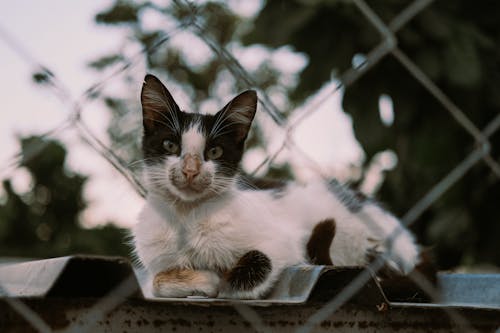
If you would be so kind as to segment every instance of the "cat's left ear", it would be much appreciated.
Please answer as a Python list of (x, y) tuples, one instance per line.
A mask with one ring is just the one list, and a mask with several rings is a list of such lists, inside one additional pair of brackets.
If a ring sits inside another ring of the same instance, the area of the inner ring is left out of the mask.
[(225, 123), (232, 128), (234, 137), (237, 142), (241, 142), (245, 140), (247, 136), (257, 108), (257, 93), (253, 90), (247, 90), (234, 98), (220, 111), (216, 115), (217, 119), (217, 123)]
[(152, 132), (161, 124), (167, 125), (168, 118), (176, 119), (174, 113), (178, 113), (181, 111), (172, 96), (168, 90), (157, 77), (149, 74), (145, 77), (141, 92), (141, 101), (143, 112), (143, 124), (145, 132)]

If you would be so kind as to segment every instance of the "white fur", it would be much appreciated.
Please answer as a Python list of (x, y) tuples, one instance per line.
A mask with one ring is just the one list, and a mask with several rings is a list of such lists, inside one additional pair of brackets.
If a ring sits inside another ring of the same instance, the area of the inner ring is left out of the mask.
[[(366, 265), (368, 250), (388, 253), (388, 264), (394, 269), (407, 274), (418, 261), (418, 249), (412, 235), (404, 229), (396, 218), (370, 201), (349, 211), (350, 192), (343, 192), (340, 186), (318, 182), (306, 185), (290, 184), (281, 196), (273, 195), (272, 191), (240, 190), (222, 162), (203, 160), (207, 137), (212, 139), (233, 133), (234, 144), (241, 143), (246, 137), (256, 110), (257, 98), (255, 92), (245, 92), (237, 96), (219, 113), (208, 134), (202, 130), (203, 117), (191, 117), (191, 125), (179, 123), (179, 109), (163, 85), (155, 77), (147, 76), (141, 95), (146, 129), (153, 126), (147, 122), (161, 125), (176, 136), (181, 149), (179, 156), (167, 154), (146, 167), (149, 193), (146, 204), (139, 217), (139, 221), (132, 229), (135, 254), (146, 270), (153, 295), (164, 297), (183, 297), (191, 295), (201, 295), (237, 298), (258, 298), (268, 292), (285, 267), (308, 262), (307, 244), (316, 225), (327, 219), (334, 219), (337, 229), (330, 248), (331, 259), (334, 265)], [(271, 261), (271, 272), (251, 290), (236, 290), (225, 280), (240, 258), (250, 251), (261, 251)], [(195, 165), (195, 172), (184, 173), (188, 166)]]
[(181, 155), (190, 154), (194, 155), (203, 156), (203, 152), (205, 147), (206, 140), (205, 137), (198, 126), (191, 126), (187, 131), (182, 134), (182, 142), (183, 142)]
[[(150, 286), (155, 276), (162, 272), (164, 279), (159, 279), (152, 291), (153, 295), (165, 297), (182, 297), (201, 294), (211, 296), (238, 298), (258, 298), (268, 292), (285, 267), (307, 263), (306, 245), (316, 224), (328, 219), (335, 219), (336, 231), (329, 253), (335, 266), (366, 265), (367, 252), (371, 249), (389, 254), (388, 265), (402, 273), (408, 273), (417, 263), (419, 253), (413, 237), (396, 218), (369, 200), (356, 212), (351, 211), (326, 183), (318, 182), (305, 185), (289, 184), (283, 194), (277, 197), (270, 191), (242, 190), (237, 187), (234, 178), (217, 175), (217, 163), (203, 160), (206, 138), (199, 122), (195, 122), (181, 133), (181, 151), (179, 156), (167, 155), (163, 162), (148, 166), (149, 192), (146, 204), (139, 217), (139, 221), (132, 229), (133, 239), (136, 255), (147, 271)], [(244, 254), (255, 249), (262, 252), (270, 259), (272, 268), (265, 280), (250, 291), (234, 291), (224, 279), (223, 273), (230, 271)], [(200, 172), (189, 181), (182, 172), (184, 155), (200, 158)], [(169, 273), (178, 270), (194, 271), (190, 279), (177, 278)], [(243, 122), (240, 111), (226, 114), (234, 118), (230, 122)], [(228, 125), (221, 121), (214, 125), (215, 131), (220, 134)], [(248, 123), (252, 118), (246, 117)]]
[[(406, 229), (402, 229), (398, 220), (373, 203), (366, 203), (358, 214), (350, 212), (338, 198), (328, 190), (326, 184), (319, 182), (306, 185), (290, 185), (285, 195), (278, 199), (273, 198), (270, 191), (242, 191), (234, 186), (223, 196), (208, 200), (184, 214), (177, 213), (175, 207), (156, 194), (150, 194), (138, 222), (132, 229), (137, 256), (152, 276), (162, 271), (173, 268), (187, 268), (212, 271), (230, 270), (241, 256), (251, 250), (259, 250), (271, 258), (272, 268), (270, 276), (261, 284), (251, 291), (234, 291), (218, 280), (212, 279), (217, 286), (197, 286), (202, 289), (217, 288), (220, 297), (245, 298), (259, 298), (270, 289), (285, 266), (306, 263), (306, 244), (315, 225), (319, 222), (329, 218), (336, 219), (336, 233), (330, 251), (333, 264), (338, 266), (351, 265), (365, 265), (367, 250), (377, 245), (380, 251), (391, 251), (391, 266), (406, 274), (418, 261), (418, 249), (413, 237)], [(195, 290), (176, 290), (166, 288), (156, 294), (165, 297), (179, 297), (191, 295)], [(400, 229), (391, 247), (384, 241), (398, 229)]]
[[(188, 154), (194, 155), (203, 160), (203, 152), (206, 144), (206, 140), (200, 128), (199, 124), (195, 124), (182, 134), (182, 148), (180, 156), (173, 155), (166, 157), (164, 163), (153, 167), (150, 166), (147, 174), (148, 188), (153, 189), (153, 192), (158, 192), (158, 189), (163, 190), (167, 190), (175, 195), (181, 200), (187, 202), (199, 200), (210, 194), (209, 187), (204, 190), (200, 190), (196, 192), (190, 191), (185, 191), (175, 186), (172, 179), (168, 175), (174, 175), (176, 179), (181, 179), (185, 178), (182, 173), (183, 165), (183, 158)], [(198, 183), (207, 182), (214, 182), (213, 176), (215, 172), (215, 166), (213, 161), (205, 161), (201, 166), (200, 172), (193, 184), (195, 187)]]

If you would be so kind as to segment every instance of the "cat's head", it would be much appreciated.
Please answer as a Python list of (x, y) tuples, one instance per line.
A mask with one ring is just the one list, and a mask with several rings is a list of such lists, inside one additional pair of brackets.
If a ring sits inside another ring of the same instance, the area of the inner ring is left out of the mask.
[(214, 115), (205, 115), (181, 111), (166, 87), (155, 76), (147, 75), (142, 88), (141, 97), (144, 133), (142, 146), (148, 180), (148, 190), (180, 203), (192, 203), (225, 193), (234, 182), (243, 153), (245, 140), (256, 111), (257, 99), (255, 91), (248, 90), (235, 97), (224, 107)]

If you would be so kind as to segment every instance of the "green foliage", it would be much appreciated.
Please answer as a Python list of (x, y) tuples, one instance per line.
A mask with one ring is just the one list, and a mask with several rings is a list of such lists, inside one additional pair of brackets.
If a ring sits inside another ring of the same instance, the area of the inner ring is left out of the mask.
[[(354, 54), (367, 51), (375, 45), (379, 37), (363, 16), (358, 13), (356, 8), (351, 2), (337, 1), (317, 1), (313, 2), (301, 1), (268, 1), (255, 21), (254, 28), (243, 40), (247, 43), (262, 43), (274, 47), (291, 45), (299, 52), (305, 53), (309, 58), (308, 64), (301, 74), (300, 82), (291, 97), (300, 101), (319, 89), (323, 83), (330, 80), (332, 71), (341, 72), (351, 66), (351, 61)], [(276, 29), (276, 21), (279, 17), (280, 29)]]
[[(356, 135), (369, 157), (389, 147), (398, 154), (399, 165), (388, 175), (379, 197), (401, 216), (466, 156), (474, 147), (472, 138), (430, 94), (393, 57), (387, 57), (344, 92), (343, 107), (352, 117)], [(498, 114), (500, 90), (499, 86), (500, 66), (498, 59), (500, 52), (500, 3), (492, 1), (470, 2), (466, 1), (434, 2), (397, 33), (398, 45), (467, 115), (480, 128)], [(291, 96), (300, 99), (312, 93), (330, 79), (331, 73), (339, 74), (351, 66), (351, 60), (355, 54), (367, 54), (381, 39), (367, 20), (352, 3), (341, 1), (275, 1), (269, 0), (255, 21), (255, 29), (243, 39), (248, 43), (263, 43), (275, 47), (289, 44), (309, 57), (309, 64), (300, 75), (300, 84)], [(490, 262), (500, 265), (500, 252), (494, 248), (500, 234), (498, 202), (500, 185), (488, 168), (481, 164), (472, 169), (460, 182), (452, 187), (416, 224), (416, 230), (421, 241), (434, 247), (440, 265), (446, 268), (462, 263)], [(407, 5), (407, 1), (370, 1), (369, 5), (387, 23)], [(386, 128), (379, 119), (378, 102), (381, 94), (387, 94), (393, 99), (395, 118), (394, 126)], [(494, 155), (498, 157), (500, 135), (492, 137)], [(277, 17), (283, 18), (280, 22), (281, 29), (274, 29)]]
[(118, 0), (112, 7), (107, 10), (100, 13), (96, 16), (96, 22), (106, 24), (125, 24), (134, 23), (138, 21), (138, 11), (141, 6), (137, 5), (132, 2), (124, 0)]
[(90, 63), (89, 62), (89, 67), (93, 68), (97, 70), (101, 70), (105, 68), (123, 60), (123, 56), (119, 54), (115, 55), (105, 56)]
[(98, 228), (88, 229), (82, 228), (79, 223), (79, 215), (86, 206), (82, 193), (87, 178), (79, 174), (69, 172), (65, 167), (66, 150), (59, 142), (34, 136), (21, 139), (22, 155), (22, 167), (28, 171), (31, 177), (31, 188), (25, 193), (16, 193), (12, 187), (11, 180), (6, 180), (2, 183), (5, 195), (0, 206), (0, 256), (39, 257), (41, 258), (68, 255), (77, 253), (127, 255), (128, 251), (124, 243), (124, 232), (118, 228), (110, 225)]
[(32, 78), (35, 83), (41, 85), (49, 83), (50, 81), (54, 76), (52, 72), (46, 68), (42, 68), (42, 69), (32, 74)]
[[(181, 85), (195, 105), (209, 97), (214, 97), (218, 82), (230, 80), (226, 63), (213, 51), (202, 64), (192, 65), (180, 49), (170, 44), (154, 47), (165, 34), (161, 31), (145, 31), (141, 29), (140, 12), (145, 9), (154, 10), (173, 22), (197, 22), (216, 44), (230, 47), (239, 41), (249, 45), (259, 44), (272, 48), (289, 46), (308, 57), (308, 63), (301, 73), (297, 87), (279, 87), (280, 72), (267, 62), (252, 74), (261, 90), (277, 88), (289, 96), (291, 103), (298, 103), (315, 92), (332, 78), (350, 68), (354, 55), (365, 55), (381, 41), (381, 36), (352, 2), (339, 0), (291, 1), (268, 0), (253, 22), (247, 22), (233, 13), (221, 2), (204, 2), (195, 9), (189, 7), (140, 5), (119, 1), (95, 18), (98, 23), (111, 24), (118, 23), (129, 28), (131, 33), (129, 38), (141, 46), (153, 50), (145, 56), (149, 69), (168, 81), (168, 86)], [(380, 192), (380, 199), (401, 216), (466, 156), (474, 147), (472, 138), (397, 60), (389, 55), (346, 90), (343, 99), (343, 107), (352, 117), (356, 135), (366, 152), (368, 161), (378, 152), (391, 148), (398, 155), (398, 167), (390, 173)], [(497, 114), (500, 107), (500, 24), (500, 3), (495, 1), (472, 1), (434, 2), (397, 32), (398, 47), (456, 103), (478, 127), (483, 127)], [(500, 230), (498, 203), (500, 184), (488, 168), (481, 164), (475, 167), (423, 215), (415, 225), (419, 240), (434, 247), (439, 263), (444, 269), (462, 263), (490, 262), (500, 265), (500, 252), (495, 249)], [(127, 160), (138, 159), (139, 121), (135, 118), (135, 130), (120, 130), (121, 123), (132, 124), (127, 117), (140, 112), (137, 97), (123, 102), (112, 96), (103, 95), (113, 115), (109, 132), (115, 147), (122, 147), (124, 142), (133, 142), (135, 147), (127, 152)], [(405, 0), (367, 1), (369, 5), (387, 24), (409, 4)], [(379, 115), (378, 102), (382, 94), (389, 95), (393, 100), (395, 119), (391, 127), (383, 126)], [(500, 146), (500, 133), (492, 137), (493, 154), (497, 159)], [(247, 83), (237, 79), (232, 84), (234, 92), (247, 88)], [(287, 166), (279, 170), (271, 169), (269, 174), (290, 177)], [(262, 145), (257, 128), (250, 140), (252, 146)], [(129, 59), (110, 56), (109, 65), (116, 62), (130, 63)], [(99, 60), (93, 67), (100, 70), (109, 64)]]
[[(205, 36), (209, 36), (215, 45), (231, 47), (230, 43), (238, 41), (248, 23), (234, 13), (222, 2), (205, 2), (193, 8), (186, 6), (178, 6), (174, 3), (164, 7), (147, 3), (136, 5), (118, 0), (111, 7), (96, 15), (96, 22), (100, 24), (113, 24), (117, 22), (129, 28), (130, 34), (126, 41), (137, 44), (143, 49), (151, 51), (144, 55), (149, 70), (162, 78), (170, 89), (180, 86), (189, 95), (192, 105), (181, 105), (182, 108), (196, 107), (209, 98), (215, 99), (222, 107), (231, 96), (218, 96), (217, 90), (221, 82), (230, 76), (226, 62), (216, 54), (219, 50), (209, 50), (204, 62), (192, 64), (185, 52), (199, 52), (199, 50), (186, 50), (168, 42), (158, 45), (158, 41), (163, 39), (171, 31), (159, 31), (143, 30), (141, 22), (141, 13), (146, 10), (155, 12), (163, 16), (165, 20), (177, 25), (182, 22), (191, 22), (195, 16), (196, 21)], [(139, 166), (135, 162), (141, 160), (140, 143), (142, 132), (140, 120), (140, 107), (138, 95), (133, 95), (129, 100), (103, 93), (99, 97), (110, 110), (112, 117), (108, 131), (113, 149), (126, 161), (130, 162), (132, 166)], [(261, 90), (277, 86), (281, 73), (277, 71), (268, 63), (264, 62), (252, 74)], [(102, 57), (90, 63), (90, 67), (99, 71), (118, 63), (127, 65), (133, 62), (123, 54), (115, 53)], [(232, 95), (249, 88), (248, 83), (237, 78), (232, 86)], [(128, 15), (135, 19), (125, 20), (121, 19), (120, 12), (123, 5), (131, 11)], [(253, 136), (249, 146), (262, 146), (261, 136)], [(133, 84), (129, 91), (137, 91), (137, 81), (124, 79), (125, 84)], [(189, 27), (183, 32), (190, 32)], [(196, 32), (191, 35), (196, 39)]]

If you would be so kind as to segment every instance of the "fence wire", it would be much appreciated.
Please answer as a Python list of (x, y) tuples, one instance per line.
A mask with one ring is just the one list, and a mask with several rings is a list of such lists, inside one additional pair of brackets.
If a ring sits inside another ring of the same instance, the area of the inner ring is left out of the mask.
[[(490, 137), (500, 129), (500, 114), (490, 121), (483, 130), (479, 129), (455, 103), (398, 47), (397, 33), (426, 8), (432, 5), (433, 0), (416, 0), (411, 3), (388, 23), (384, 22), (364, 0), (351, 0), (360, 13), (380, 34), (380, 41), (366, 56), (362, 62), (340, 74), (338, 85), (333, 85), (319, 98), (295, 112), (291, 109), (294, 121), (287, 122), (277, 106), (273, 104), (265, 90), (258, 87), (257, 82), (228, 49), (209, 35), (203, 21), (199, 19), (199, 11), (197, 5), (186, 0), (176, 0), (173, 4), (190, 15), (179, 22), (173, 29), (157, 37), (150, 47), (141, 50), (131, 57), (125, 63), (103, 79), (96, 82), (86, 89), (76, 98), (70, 95), (68, 88), (55, 76), (53, 72), (36, 59), (27, 49), (0, 26), (0, 40), (17, 53), (20, 58), (37, 73), (42, 76), (45, 84), (61, 102), (61, 107), (69, 107), (70, 113), (53, 129), (40, 135), (43, 138), (52, 138), (64, 131), (75, 131), (83, 141), (120, 173), (141, 196), (145, 196), (147, 191), (131, 169), (131, 165), (122, 159), (94, 133), (80, 115), (85, 112), (94, 95), (112, 83), (112, 79), (136, 66), (146, 55), (151, 55), (167, 43), (173, 36), (182, 31), (189, 30), (199, 37), (212, 51), (236, 79), (251, 88), (258, 90), (260, 109), (267, 113), (275, 123), (283, 129), (286, 134), (279, 148), (264, 159), (254, 172), (258, 172), (262, 168), (271, 164), (283, 150), (289, 149), (299, 153), (308, 158), (306, 152), (300, 150), (291, 138), (298, 125), (317, 111), (330, 97), (356, 82), (369, 71), (387, 57), (393, 57), (406, 69), (413, 79), (420, 83), (436, 100), (456, 123), (468, 133), (475, 148), (455, 167), (410, 208), (402, 218), (403, 223), (407, 226), (413, 223), (431, 206), (456, 183), (460, 181), (471, 168), (482, 161), (489, 167), (496, 176), (500, 178), (500, 165), (491, 155), (491, 146)], [(297, 329), (298, 333), (310, 332), (319, 324), (333, 314), (362, 288), (375, 273), (383, 266), (385, 261), (391, 254), (387, 253), (379, 256), (369, 265), (344, 289), (307, 320), (305, 324)], [(127, 280), (91, 308), (81, 321), (88, 323), (95, 323), (137, 291), (131, 288), (131, 281)], [(52, 332), (50, 326), (23, 302), (17, 299), (7, 298), (9, 304), (19, 313), (36, 329), (42, 332)], [(17, 153), (0, 168), (1, 177), (10, 174), (24, 163), (34, 158), (43, 150), (44, 146), (40, 145), (28, 151)], [(272, 331), (255, 310), (247, 305), (235, 305), (235, 310), (259, 332)], [(411, 278), (434, 298), (439, 294), (424, 276), (412, 274)], [(452, 310), (448, 310), (446, 314), (466, 332), (474, 331), (471, 326), (464, 317)], [(67, 332), (81, 331), (82, 327), (68, 327)], [(90, 332), (94, 328), (90, 324), (83, 329)], [(401, 230), (397, 230), (388, 240), (394, 239)], [(0, 295), (7, 296), (4, 290), (0, 285)], [(371, 223), (368, 216), (365, 223)], [(312, 166), (317, 162), (310, 160)], [(316, 170), (320, 172), (321, 168), (317, 166)]]

